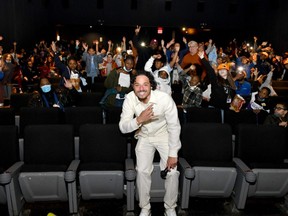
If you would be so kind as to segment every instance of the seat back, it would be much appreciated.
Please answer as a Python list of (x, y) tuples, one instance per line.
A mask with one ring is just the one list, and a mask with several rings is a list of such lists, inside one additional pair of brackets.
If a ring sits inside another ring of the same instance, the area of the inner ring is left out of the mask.
[(118, 199), (123, 197), (124, 189), (124, 169), (125, 159), (127, 155), (127, 142), (126, 137), (121, 134), (118, 124), (88, 124), (80, 126), (79, 137), (80, 142), (79, 153), (81, 163), (79, 167), (79, 180), (81, 193), (83, 200), (109, 198), (116, 198)]
[(99, 106), (99, 103), (103, 95), (103, 93), (101, 92), (84, 92), (82, 93), (81, 93), (77, 102), (77, 106)]
[(1, 136), (0, 143), (0, 166), (2, 170), (6, 170), (8, 168), (16, 162), (19, 161), (19, 149), (18, 134), (18, 130), (17, 126), (13, 125), (0, 125), (0, 138)]
[(222, 121), (221, 110), (216, 108), (199, 108), (194, 107), (186, 109), (186, 122), (207, 122), (221, 123)]
[(13, 108), (0, 108), (0, 125), (15, 125), (15, 113)]
[(72, 124), (74, 127), (74, 132), (75, 136), (78, 136), (79, 134), (79, 129), (82, 124), (102, 124), (103, 122), (102, 109), (99, 107), (86, 107), (82, 106), (84, 107), (69, 107), (65, 108), (65, 113), (64, 111), (66, 125), (67, 124)]
[(120, 121), (120, 117), (122, 110), (122, 108), (120, 107), (108, 107), (104, 109), (105, 115), (105, 123), (108, 124), (118, 124)]
[(65, 173), (74, 158), (74, 141), (73, 126), (71, 125), (47, 124), (49, 125), (29, 125), (25, 127), (24, 136), (24, 165), (21, 171), (19, 178), (20, 187), (27, 202), (44, 201), (65, 201), (68, 199), (66, 182), (65, 181)]
[(237, 129), (236, 140), (236, 155), (256, 174), (257, 180), (255, 184), (249, 186), (248, 197), (253, 196), (264, 197), (268, 196), (273, 197), (283, 197), (288, 191), (288, 165), (283, 162), (287, 155), (287, 132), (284, 128), (275, 126), (261, 125), (258, 126), (249, 124), (240, 124)]
[(28, 104), (30, 99), (32, 95), (32, 93), (13, 93), (12, 95), (11, 93), (10, 102), (10, 107), (13, 108), (16, 114), (19, 114), (21, 108), (24, 107), (28, 107)]
[(63, 114), (61, 110), (57, 108), (37, 107), (25, 107), (20, 109), (20, 137), (23, 137), (24, 128), (28, 125), (32, 125), (49, 124), (57, 124), (62, 123), (63, 118)]
[[(0, 177), (3, 172), (4, 172), (15, 163), (20, 160), (19, 159), (19, 150), (18, 135), (18, 131), (17, 126), (13, 125), (0, 125), (0, 138), (1, 136), (0, 143)], [(1, 204), (5, 204), (7, 203), (7, 199), (4, 185), (0, 185), (0, 202)]]
[(195, 177), (192, 181), (190, 191), (190, 196), (195, 197), (195, 196), (224, 197), (229, 197), (235, 184), (236, 176), (236, 171), (234, 163), (232, 161), (232, 133), (231, 128), (228, 124), (212, 123), (188, 123), (184, 125), (183, 124), (181, 137), (182, 147), (181, 156), (187, 160), (195, 172)]
[(240, 112), (236, 112), (231, 110), (225, 110), (224, 113), (224, 123), (230, 124), (231, 125), (233, 134), (237, 133), (236, 132), (237, 125), (242, 124), (251, 124), (258, 125), (263, 124), (264, 121), (268, 114), (266, 111), (261, 111), (257, 114), (252, 111), (254, 110), (241, 110)]

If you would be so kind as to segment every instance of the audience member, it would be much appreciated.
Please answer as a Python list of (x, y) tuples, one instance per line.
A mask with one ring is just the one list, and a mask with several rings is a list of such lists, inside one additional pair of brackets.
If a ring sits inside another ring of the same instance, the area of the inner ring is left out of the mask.
[(264, 87), (257, 92), (253, 92), (251, 95), (251, 99), (249, 104), (247, 107), (247, 109), (253, 110), (256, 114), (260, 112), (261, 110), (265, 111), (269, 113), (272, 107), (271, 106), (270, 98), (269, 97), (270, 93), (270, 89), (268, 87)]
[(204, 56), (204, 52), (200, 53), (199, 54), (201, 60), (207, 71), (211, 85), (211, 93), (209, 103), (212, 106), (216, 108), (225, 109), (229, 109), (231, 103), (236, 93), (235, 94), (236, 87), (232, 77), (229, 71), (229, 66), (226, 64), (220, 64), (217, 68), (217, 75), (214, 70)]
[(284, 127), (286, 128), (287, 127), (288, 117), (288, 107), (287, 103), (283, 102), (278, 102), (274, 108), (274, 113), (267, 116), (264, 122), (265, 125), (272, 125)]
[(41, 78), (40, 80), (39, 87), (40, 87), (39, 91), (34, 91), (28, 103), (29, 108), (30, 107), (53, 107), (58, 108), (64, 111), (64, 107), (71, 106), (77, 104), (78, 95), (79, 95), (78, 91), (74, 88), (72, 82), (64, 77), (64, 87), (55, 89), (52, 86), (48, 78)]
[(122, 107), (125, 98), (127, 93), (131, 92), (131, 88), (130, 84), (131, 78), (135, 73), (133, 69), (135, 63), (134, 61), (134, 57), (130, 55), (128, 55), (125, 60), (124, 62), (124, 66), (120, 68), (112, 70), (108, 76), (105, 80), (104, 85), (107, 90), (106, 90), (105, 94), (102, 99), (101, 98), (100, 104), (105, 107)]
[(84, 45), (82, 45), (85, 50), (82, 56), (82, 60), (86, 63), (86, 67), (85, 70), (87, 74), (87, 78), (88, 76), (91, 80), (92, 85), (94, 82), (94, 78), (100, 76), (99, 65), (99, 64), (103, 62), (103, 59), (105, 55), (106, 51), (104, 50), (101, 51), (101, 54), (97, 54), (95, 48), (91, 47), (87, 47), (89, 46), (85, 43), (82, 44)]

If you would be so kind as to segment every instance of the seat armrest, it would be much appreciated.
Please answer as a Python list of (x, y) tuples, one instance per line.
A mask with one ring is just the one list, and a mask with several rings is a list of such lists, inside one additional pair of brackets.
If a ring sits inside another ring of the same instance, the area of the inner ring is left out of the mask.
[(234, 161), (239, 172), (244, 176), (245, 176), (246, 181), (250, 183), (252, 183), (256, 182), (256, 178), (257, 178), (255, 173), (253, 173), (253, 171), (239, 158), (233, 158), (233, 162)]
[(24, 162), (20, 161), (15, 163), (10, 167), (5, 171), (5, 172), (0, 175), (0, 184), (8, 184), (10, 183), (12, 178), (17, 174), (20, 172), (22, 165), (23, 167)]
[(129, 158), (128, 157), (125, 161), (125, 176), (126, 180), (130, 181), (134, 181), (136, 178), (136, 172), (134, 163), (133, 159)]
[(195, 172), (187, 161), (186, 159), (180, 157), (179, 160), (179, 168), (184, 171), (184, 174), (185, 178), (190, 179), (194, 179), (195, 177)]
[(67, 182), (71, 182), (75, 181), (76, 177), (76, 172), (80, 163), (80, 160), (73, 160), (70, 164), (66, 172), (65, 173), (65, 181)]

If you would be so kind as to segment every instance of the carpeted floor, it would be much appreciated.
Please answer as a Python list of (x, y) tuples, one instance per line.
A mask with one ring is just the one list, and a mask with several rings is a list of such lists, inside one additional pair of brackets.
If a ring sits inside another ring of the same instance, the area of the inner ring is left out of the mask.
[[(210, 199), (199, 198), (195, 199), (191, 199), (189, 205), (189, 209), (186, 216), (228, 216), (232, 215), (251, 216), (283, 216), (288, 214), (281, 209), (281, 206), (285, 200), (281, 199), (251, 199), (247, 202), (245, 210), (240, 212), (236, 212), (232, 211), (231, 200), (223, 199)], [(101, 200), (81, 201), (79, 207), (80, 216), (120, 216), (124, 215), (125, 209), (125, 199), (121, 200)], [(38, 203), (36, 204), (25, 204), (23, 212), (23, 216), (47, 216), (48, 213), (51, 212), (58, 216), (68, 216), (68, 207), (67, 203)], [(164, 210), (163, 203), (152, 203), (152, 216), (160, 216), (164, 215)], [(0, 216), (4, 216), (8, 215), (5, 206), (0, 206)], [(139, 215), (140, 210), (136, 201), (135, 216)]]

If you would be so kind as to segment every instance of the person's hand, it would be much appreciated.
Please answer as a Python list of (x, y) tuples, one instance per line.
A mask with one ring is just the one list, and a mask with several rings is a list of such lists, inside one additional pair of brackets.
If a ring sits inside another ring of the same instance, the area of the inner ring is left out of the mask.
[(130, 39), (128, 43), (132, 46), (131, 47), (133, 46), (133, 41), (131, 40)]
[(110, 40), (107, 42), (110, 47), (112, 45), (112, 41)]
[(83, 43), (82, 45), (86, 52), (88, 49), (88, 44), (87, 43)]
[(287, 125), (287, 122), (281, 122), (280, 121), (279, 126), (285, 127), (286, 129)]
[(161, 54), (156, 54), (152, 56), (154, 59), (161, 59), (162, 55), (161, 57)]
[(3, 39), (3, 36), (1, 34), (0, 36), (0, 41), (4, 40)]
[(168, 170), (173, 169), (177, 166), (178, 158), (176, 157), (168, 157), (167, 163), (166, 167), (167, 165)]
[(138, 35), (140, 32), (141, 28), (142, 27), (137, 25), (135, 30), (135, 34)]
[(183, 37), (182, 40), (184, 44), (187, 44), (187, 40), (186, 37)]
[(80, 41), (78, 40), (76, 40), (75, 43), (78, 48), (80, 44)]
[(64, 81), (64, 86), (70, 90), (73, 89), (73, 85), (71, 81), (66, 79), (67, 78), (63, 77)]
[(165, 42), (162, 38), (161, 43), (161, 47), (164, 47)]
[(191, 65), (190, 68), (190, 70), (194, 71), (196, 68), (196, 66), (195, 65)]
[(152, 103), (151, 105), (149, 105), (146, 109), (142, 111), (140, 115), (136, 118), (137, 124), (138, 122), (138, 125), (142, 124), (148, 121), (153, 119), (154, 118), (153, 105)]
[(55, 52), (57, 51), (56, 44), (54, 41), (52, 41), (51, 46), (52, 51)]
[(126, 40), (126, 38), (127, 37), (123, 36), (122, 40), (125, 44)]

